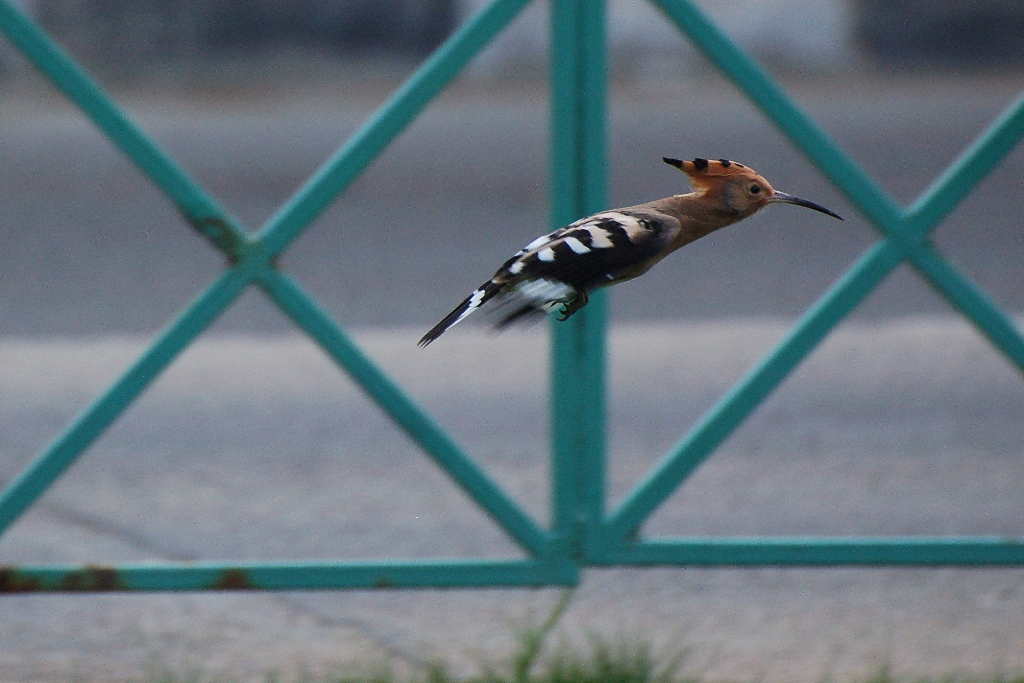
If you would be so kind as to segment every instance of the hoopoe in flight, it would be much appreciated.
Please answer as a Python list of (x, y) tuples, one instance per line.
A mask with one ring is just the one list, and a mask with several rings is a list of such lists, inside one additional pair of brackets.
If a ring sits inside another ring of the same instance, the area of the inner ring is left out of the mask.
[(495, 325), (498, 330), (523, 317), (561, 309), (559, 319), (564, 321), (588, 303), (590, 291), (639, 277), (672, 252), (712, 232), (749, 217), (770, 203), (786, 203), (806, 207), (841, 220), (841, 216), (822, 206), (774, 189), (760, 174), (737, 162), (699, 158), (687, 161), (663, 157), (663, 161), (687, 174), (696, 191), (639, 205), (597, 213), (534, 240), (508, 260), (486, 281), (418, 341), (423, 348), (496, 296), (509, 310)]

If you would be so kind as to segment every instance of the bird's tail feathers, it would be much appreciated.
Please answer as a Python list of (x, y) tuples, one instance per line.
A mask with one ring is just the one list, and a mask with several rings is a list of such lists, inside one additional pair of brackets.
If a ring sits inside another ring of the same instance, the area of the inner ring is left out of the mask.
[(460, 322), (500, 292), (503, 285), (490, 280), (479, 287), (475, 290), (443, 319), (422, 337), (418, 343), (421, 348), (425, 347), (435, 340), (451, 327)]
[(435, 340), (451, 327), (460, 322), (491, 299), (498, 297), (493, 314), (498, 319), (493, 328), (499, 331), (514, 323), (537, 321), (549, 313), (555, 312), (578, 295), (577, 290), (565, 283), (549, 278), (537, 278), (520, 282), (510, 288), (507, 282), (488, 281), (479, 287), (424, 336), (419, 342), (419, 347), (425, 347)]

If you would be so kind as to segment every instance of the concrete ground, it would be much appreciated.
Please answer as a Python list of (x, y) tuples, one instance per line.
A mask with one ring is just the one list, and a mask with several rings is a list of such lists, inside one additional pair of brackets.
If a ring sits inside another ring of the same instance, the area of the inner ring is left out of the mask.
[[(514, 547), (256, 293), (248, 294), (0, 540), (0, 563), (513, 554)], [(901, 268), (646, 525), (649, 534), (1020, 534), (1024, 513), (1024, 388), (1018, 375), (909, 271)], [(537, 519), (546, 520), (546, 347), (540, 329), (493, 337), (466, 323), (423, 352), (414, 341), (510, 253), (545, 229), (546, 106), (541, 88), (507, 83), (493, 89), (461, 84), (434, 106), (298, 242), (282, 262)], [(612, 307), (609, 497), (616, 501), (873, 241), (871, 228), (733, 91), (710, 76), (618, 85), (612, 93), (609, 205), (630, 204), (683, 190), (682, 178), (658, 160), (662, 155), (731, 157), (759, 169), (780, 189), (818, 201), (847, 216), (845, 224), (793, 207), (779, 207), (684, 250), (643, 278), (615, 289)], [(55, 99), (0, 99), (0, 481), (14, 476), (221, 267), (220, 259), (177, 217), (172, 208), (86, 124)], [(1019, 570), (655, 570), (589, 571), (562, 626), (567, 637), (635, 630), (659, 644), (692, 647), (691, 670), (713, 679), (784, 681), (849, 680), (886, 663), (914, 675), (1024, 671), (1024, 574)], [(414, 663), (440, 654), (469, 669), (479, 657), (507, 654), (511, 622), (551, 607), (558, 591), (514, 591), (118, 596), (20, 596), (0, 598), (0, 680), (113, 680), (159, 665), (259, 679), (269, 670), (321, 670), (351, 659), (394, 655)], [(331, 86), (314, 95), (291, 90), (265, 101), (238, 90), (204, 89), (188, 102), (142, 91), (125, 98), (137, 119), (242, 220), (257, 227), (375, 106), (368, 91)], [(791, 83), (796, 98), (902, 202), (911, 201), (1020, 91), (1017, 78), (865, 77), (851, 75)], [(935, 233), (939, 247), (1011, 312), (1024, 302), (1020, 185), (1024, 154), (1017, 149)]]
[[(226, 336), (206, 339), (188, 353), (0, 542), (4, 563), (187, 559), (329, 558), (515, 555), (515, 548), (306, 341), (295, 337)], [(920, 318), (898, 322), (850, 325), (838, 332), (645, 526), (647, 534), (1020, 534), (1024, 512), (1024, 383), (969, 327), (949, 318)], [(562, 626), (563, 635), (638, 633), (664, 647), (691, 647), (690, 669), (713, 679), (784, 681), (847, 680), (884, 665), (920, 674), (1017, 672), (1024, 668), (1024, 574), (1023, 570), (893, 569), (669, 569), (588, 571)], [(396, 655), (411, 662), (442, 656), (469, 670), (481, 655), (497, 660), (507, 652), (511, 623), (547, 609), (558, 597), (553, 589), (213, 595), (13, 596), (0, 599), (0, 680), (113, 680), (156, 664), (180, 671), (224, 672), (255, 680), (268, 671), (323, 670), (350, 660)], [(545, 335), (527, 330), (495, 337), (467, 326), (422, 352), (413, 346), (419, 329), (359, 333), (359, 341), (538, 519), (546, 519)], [(780, 337), (785, 326), (762, 320), (620, 326), (611, 337), (610, 497), (620, 498), (716, 397)], [(136, 338), (0, 344), (0, 393), (3, 397), (3, 478), (11, 477), (46, 439), (142, 347)]]

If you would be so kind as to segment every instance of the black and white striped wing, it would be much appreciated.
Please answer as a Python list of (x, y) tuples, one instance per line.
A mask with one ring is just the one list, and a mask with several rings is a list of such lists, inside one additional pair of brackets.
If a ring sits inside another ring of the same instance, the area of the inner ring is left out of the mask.
[(506, 273), (506, 281), (519, 283), (545, 279), (567, 285), (577, 291), (587, 291), (625, 279), (635, 270), (656, 259), (672, 241), (679, 231), (678, 222), (668, 216), (619, 210), (603, 212), (586, 218), (537, 240), (504, 265), (496, 277)]
[(507, 260), (489, 281), (479, 287), (420, 340), (419, 345), (425, 346), (499, 294), (513, 311), (504, 316), (499, 326), (534, 312), (544, 312), (596, 288), (628, 278), (644, 269), (644, 265), (657, 259), (679, 232), (678, 222), (668, 216), (620, 210), (599, 213), (538, 238)]

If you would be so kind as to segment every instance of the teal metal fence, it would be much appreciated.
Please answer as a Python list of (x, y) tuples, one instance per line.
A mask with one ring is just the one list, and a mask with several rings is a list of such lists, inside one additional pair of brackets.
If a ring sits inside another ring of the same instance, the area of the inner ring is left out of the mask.
[[(897, 265), (907, 263), (1024, 373), (1024, 340), (1008, 316), (935, 250), (928, 235), (1024, 136), (1023, 95), (909, 208), (901, 208), (787, 97), (765, 72), (687, 0), (651, 0), (836, 186), (879, 231), (880, 238), (817, 302), (768, 356), (728, 392), (628, 495), (610, 511), (605, 510), (605, 359), (606, 295), (598, 292), (591, 304), (565, 323), (552, 323), (551, 395), (552, 427), (552, 520), (544, 526), (527, 514), (355, 345), (349, 337), (298, 283), (276, 267), (275, 260), (482, 49), (528, 5), (530, 0), (495, 0), (458, 29), (259, 231), (249, 232), (165, 154), (114, 103), (89, 75), (7, 0), (0, 0), (0, 31), (169, 197), (190, 224), (227, 258), (223, 272), (170, 322), (141, 356), (0, 492), (1, 535), (246, 288), (257, 286), (339, 365), (523, 550), (528, 560), (472, 559), (154, 564), (104, 566), (82, 565), (0, 567), (0, 592), (53, 591), (163, 591), (237, 589), (310, 589), (572, 585), (587, 566), (1024, 565), (1024, 537), (737, 537), (641, 538), (640, 526), (661, 504)], [(603, 0), (552, 0), (551, 221), (555, 227), (605, 207), (605, 9)]]

